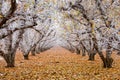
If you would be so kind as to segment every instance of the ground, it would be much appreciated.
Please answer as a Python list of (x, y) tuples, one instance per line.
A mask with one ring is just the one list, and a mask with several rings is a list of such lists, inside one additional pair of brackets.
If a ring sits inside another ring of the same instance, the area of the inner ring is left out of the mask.
[(35, 56), (29, 56), (29, 60), (24, 60), (21, 52), (17, 52), (16, 57), (15, 63), (15, 67), (13, 68), (5, 68), (6, 63), (5, 62), (4, 60), (0, 59), (0, 80), (120, 80), (120, 56), (119, 56), (114, 53), (112, 56), (114, 59), (113, 67), (109, 69), (105, 69), (102, 67), (102, 63), (97, 54), (95, 60), (96, 61), (88, 61), (88, 56), (83, 57), (74, 53), (72, 53), (64, 49), (59, 47), (55, 47), (45, 52), (38, 54)]

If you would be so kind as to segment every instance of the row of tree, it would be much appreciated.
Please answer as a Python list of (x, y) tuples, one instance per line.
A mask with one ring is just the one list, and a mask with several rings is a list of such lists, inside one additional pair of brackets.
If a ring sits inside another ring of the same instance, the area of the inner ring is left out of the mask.
[[(15, 56), (16, 52), (18, 49), (22, 51), (25, 59), (28, 59), (28, 56), (31, 51), (32, 55), (35, 55), (35, 53), (39, 53), (49, 49), (54, 45), (56, 38), (56, 34), (55, 30), (52, 26), (53, 20), (52, 22), (50, 11), (46, 10), (47, 7), (48, 9), (50, 5), (48, 5), (44, 7), (38, 5), (44, 5), (46, 4), (42, 3), (38, 0), (4, 0), (0, 0), (0, 54), (5, 60), (7, 64), (7, 67), (14, 67), (15, 63)], [(42, 11), (37, 11), (40, 10)], [(41, 10), (42, 9), (44, 10)]]
[[(71, 51), (71, 52), (75, 52), (79, 55), (81, 50), (83, 56), (85, 56), (86, 51), (89, 57), (89, 60), (94, 60), (94, 57), (96, 53), (98, 53), (103, 63), (104, 68), (108, 68), (112, 67), (113, 60), (111, 56), (111, 55), (113, 51), (117, 51), (119, 55), (120, 51), (120, 33), (119, 35), (120, 29), (119, 24), (120, 16), (119, 12), (116, 11), (120, 11), (120, 1), (118, 0), (81, 0), (71, 1), (63, 0), (66, 1), (66, 5), (65, 5), (60, 8), (60, 12), (64, 14), (63, 17), (64, 21), (60, 23), (65, 25), (62, 26), (63, 31), (64, 29), (63, 35), (61, 41), (65, 42), (62, 45), (63, 47)], [(103, 53), (103, 50), (107, 51), (105, 52), (107, 53)]]
[[(30, 52), (34, 55), (41, 52), (51, 48), (52, 47), (57, 43), (61, 46), (71, 51), (71, 52), (75, 52), (79, 55), (82, 50), (82, 55), (85, 56), (87, 51), (88, 57), (89, 55), (89, 60), (94, 60), (95, 53), (99, 54), (100, 57), (102, 61), (105, 68), (109, 68), (112, 67), (113, 60), (111, 56), (112, 52), (116, 50), (119, 54), (120, 52), (120, 36), (119, 32), (120, 32), (119, 26), (120, 16), (119, 11), (120, 13), (120, 1), (118, 0), (58, 0), (49, 0), (51, 1), (45, 0), (1, 0), (0, 3), (0, 54), (5, 60), (7, 64), (7, 67), (14, 67), (15, 63), (15, 54), (18, 49), (22, 51), (25, 59), (28, 59), (28, 56)], [(105, 50), (106, 54), (102, 52)]]

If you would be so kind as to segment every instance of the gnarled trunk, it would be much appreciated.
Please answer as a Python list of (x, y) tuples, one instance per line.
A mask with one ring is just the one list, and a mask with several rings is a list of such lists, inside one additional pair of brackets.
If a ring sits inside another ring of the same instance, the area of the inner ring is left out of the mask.
[(89, 60), (94, 61), (95, 59), (95, 54), (97, 53), (93, 52), (95, 53), (89, 53)]
[(105, 58), (104, 64), (103, 67), (106, 68), (111, 68), (112, 67), (113, 59), (111, 58)]
[(111, 68), (112, 67), (113, 59), (111, 57), (112, 52), (109, 50), (106, 51), (106, 56), (104, 64), (105, 69), (106, 68)]
[(104, 56), (102, 53), (103, 52), (100, 52), (98, 53), (103, 63), (103, 67), (106, 68), (111, 68), (112, 67), (113, 59), (111, 57), (111, 53), (107, 52), (106, 55), (106, 59)]
[(3, 56), (7, 64), (6, 68), (7, 67), (14, 67), (15, 65), (15, 53), (7, 53), (9, 54), (4, 54)]

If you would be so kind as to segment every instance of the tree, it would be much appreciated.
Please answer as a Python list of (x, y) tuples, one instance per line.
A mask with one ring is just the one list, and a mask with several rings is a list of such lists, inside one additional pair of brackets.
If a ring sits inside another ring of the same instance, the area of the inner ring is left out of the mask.
[[(92, 42), (93, 47), (87, 47), (91, 49), (85, 49), (89, 51), (86, 52), (90, 52), (90, 56), (91, 58), (91, 54), (95, 54), (96, 52), (98, 53), (100, 57), (103, 62), (103, 66), (108, 68), (112, 67), (113, 58), (112, 60), (111, 55), (113, 47), (112, 44), (114, 44), (114, 42), (112, 41), (115, 37), (116, 36), (120, 36), (118, 35), (117, 31), (119, 30), (115, 29), (115, 25), (116, 27), (114, 20), (117, 18), (114, 18), (119, 16), (117, 15), (112, 15), (111, 17), (111, 12), (109, 11), (111, 11), (110, 7), (114, 8), (116, 7), (111, 7), (117, 2), (118, 2), (117, 0), (113, 1), (107, 1), (106, 0), (107, 4), (103, 2), (105, 1), (99, 0), (94, 0), (90, 1), (88, 0), (84, 1), (82, 0), (78, 0), (73, 3), (72, 2), (68, 2), (69, 7), (61, 7), (60, 9), (65, 12), (68, 13), (69, 18), (70, 18), (75, 21), (82, 25), (86, 26), (89, 29), (85, 31), (85, 32), (90, 35), (89, 36), (87, 45)], [(106, 57), (104, 56), (102, 52), (103, 48), (101, 48), (101, 43), (100, 45), (101, 41), (99, 40), (107, 41), (104, 43), (108, 46), (105, 47), (106, 51)], [(76, 16), (72, 14), (73, 13), (69, 11), (74, 11), (72, 10), (77, 11), (80, 13), (80, 14)], [(113, 33), (112, 33), (111, 35), (111, 31), (115, 32), (116, 33), (113, 37)], [(118, 37), (117, 38), (115, 41), (118, 43), (119, 41)], [(80, 35), (80, 33), (78, 33), (76, 34), (81, 36), (80, 37), (84, 34)], [(102, 25), (100, 23), (98, 26), (98, 22), (99, 24), (101, 21)], [(105, 31), (105, 33), (103, 29), (107, 30)], [(93, 52), (91, 51), (96, 50)], [(84, 43), (83, 46), (85, 46)], [(88, 6), (85, 5), (87, 4)], [(85, 39), (84, 41), (86, 41)], [(98, 20), (100, 21), (97, 21)], [(103, 34), (104, 33), (106, 34)], [(98, 35), (100, 36), (97, 36)], [(80, 41), (81, 43), (81, 40)]]
[[(49, 42), (49, 41), (52, 43), (52, 40), (54, 42), (55, 33), (56, 32), (49, 28), (51, 28), (51, 22), (52, 24), (51, 17), (51, 12), (52, 12), (50, 8), (51, 5), (47, 3), (49, 2), (44, 2), (36, 0), (27, 0), (23, 1), (19, 0), (4, 0), (0, 1), (1, 6), (0, 7), (1, 11), (0, 12), (0, 46), (0, 55), (3, 56), (3, 57), (7, 63), (7, 67), (14, 67), (15, 63), (15, 54), (18, 48), (19, 47), (22, 51), (25, 59), (28, 59), (28, 55), (31, 50), (33, 53), (34, 48), (42, 41), (42, 43)], [(49, 44), (49, 47), (46, 48), (50, 48), (53, 44)], [(48, 5), (46, 6), (38, 6), (40, 5)], [(46, 45), (47, 44), (44, 44), (44, 48)], [(45, 8), (47, 9), (42, 9)], [(33, 54), (34, 56), (34, 53)]]
[[(119, 0), (60, 0), (55, 3), (52, 1), (30, 0), (1, 0), (0, 3), (0, 55), (4, 57), (4, 58), (7, 63), (7, 67), (14, 67), (15, 63), (14, 58), (15, 60), (15, 54), (18, 48), (19, 47), (23, 53), (25, 59), (28, 59), (28, 56), (31, 51), (34, 56), (36, 52), (38, 53), (46, 50), (54, 46), (54, 43), (56, 43), (60, 45), (69, 50), (72, 52), (76, 52), (79, 55), (82, 49), (82, 55), (85, 55), (85, 52), (87, 52), (89, 57), (89, 60), (94, 60), (95, 54), (98, 53), (103, 63), (104, 67), (108, 68), (112, 67), (113, 60), (111, 56), (113, 50), (120, 52), (120, 39), (119, 30), (120, 32), (119, 25), (120, 27), (119, 20), (120, 4)], [(102, 52), (103, 50), (104, 48), (106, 51), (106, 55)]]
[[(0, 34), (1, 32), (0, 37), (0, 38), (2, 42), (2, 45), (3, 49), (0, 49), (0, 52), (3, 54), (1, 54), (5, 60), (7, 64), (7, 67), (14, 67), (15, 61), (14, 62), (15, 56), (15, 54), (19, 45), (20, 40), (21, 40), (23, 35), (25, 31), (25, 29), (30, 28), (32, 28), (35, 30), (37, 30), (32, 27), (35, 27), (33, 26), (37, 25), (35, 21), (35, 15), (31, 15), (18, 12), (19, 9), (17, 5), (19, 5), (16, 2), (16, 0), (12, 0), (6, 1), (7, 0), (2, 0), (1, 3), (2, 6), (0, 7), (1, 9), (1, 13), (0, 15), (2, 16), (0, 20), (0, 31), (1, 29)], [(33, 19), (29, 20), (29, 25), (28, 22), (28, 16), (32, 18)], [(10, 7), (10, 8), (7, 7), (11, 6)]]

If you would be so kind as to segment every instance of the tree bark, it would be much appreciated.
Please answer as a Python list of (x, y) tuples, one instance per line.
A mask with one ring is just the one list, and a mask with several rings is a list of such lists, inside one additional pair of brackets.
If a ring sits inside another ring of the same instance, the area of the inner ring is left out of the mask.
[(116, 53), (118, 54), (116, 55), (120, 55), (120, 51)]
[(105, 58), (105, 61), (103, 67), (106, 68), (111, 68), (112, 67), (113, 59), (111, 58)]
[(97, 53), (90, 53), (89, 55), (89, 59), (90, 61), (94, 61), (95, 59), (95, 54)]
[(11, 18), (16, 10), (17, 6), (16, 0), (11, 0), (11, 6), (9, 12), (8, 11), (7, 16), (2, 19), (2, 21), (0, 21), (0, 28), (2, 28), (2, 27), (10, 18), (10, 16)]
[(98, 53), (100, 57), (103, 62), (103, 67), (106, 68), (111, 68), (112, 67), (113, 59), (112, 59), (110, 54), (109, 56), (107, 51), (106, 55), (106, 59), (104, 56), (102, 53), (103, 52), (100, 52)]
[(7, 64), (6, 68), (7, 67), (14, 67), (15, 63), (15, 53), (10, 53), (8, 54), (4, 54), (3, 56)]
[(24, 57), (25, 60), (29, 60), (28, 55), (30, 54), (25, 54)]
[(76, 49), (76, 53), (79, 55), (80, 54), (80, 50), (78, 49)]
[(82, 49), (82, 56), (86, 56), (85, 51), (85, 49)]
[(32, 56), (35, 56), (36, 53), (35, 48), (35, 46), (31, 51)]
[(105, 69), (106, 68), (111, 68), (112, 67), (113, 59), (111, 57), (112, 52), (109, 50), (106, 51), (106, 56), (104, 64)]

